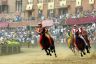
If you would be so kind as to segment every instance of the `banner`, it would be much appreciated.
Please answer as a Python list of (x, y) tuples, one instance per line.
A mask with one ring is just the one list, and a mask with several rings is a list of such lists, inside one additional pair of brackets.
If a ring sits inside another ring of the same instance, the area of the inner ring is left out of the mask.
[(50, 2), (49, 4), (48, 2), (48, 9), (54, 9), (54, 2)]
[(89, 4), (94, 4), (94, 0), (89, 0)]
[(27, 10), (32, 10), (33, 6), (33, 4), (27, 4), (26, 9)]
[(60, 6), (62, 7), (66, 6), (66, 0), (62, 1), (60, 1)]
[(81, 6), (82, 4), (82, 0), (76, 0), (76, 6)]
[(45, 27), (54, 25), (54, 24), (53, 20), (43, 20), (42, 22), (42, 26)]
[(43, 10), (43, 3), (39, 3), (38, 5), (37, 3), (38, 9)]

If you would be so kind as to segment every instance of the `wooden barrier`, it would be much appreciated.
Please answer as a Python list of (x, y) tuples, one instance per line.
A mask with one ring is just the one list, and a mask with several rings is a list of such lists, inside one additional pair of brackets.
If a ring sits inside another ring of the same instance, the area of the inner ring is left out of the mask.
[(20, 45), (12, 45), (4, 44), (0, 44), (0, 55), (4, 55), (13, 54), (20, 53)]

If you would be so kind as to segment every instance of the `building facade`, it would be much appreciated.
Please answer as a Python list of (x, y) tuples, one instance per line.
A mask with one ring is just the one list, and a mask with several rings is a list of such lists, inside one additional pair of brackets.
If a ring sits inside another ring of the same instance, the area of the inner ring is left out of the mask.
[(21, 17), (25, 17), (25, 14), (24, 16), (25, 12), (27, 3), (27, 0), (0, 0), (0, 17), (13, 18), (14, 18), (18, 15), (23, 16)]
[[(27, 17), (34, 16), (34, 17), (40, 19), (38, 18), (46, 17), (44, 18), (52, 17), (56, 17), (62, 15), (68, 15), (66, 14), (72, 15), (77, 14), (81, 12), (85, 12), (89, 11), (92, 12), (95, 8), (96, 10), (96, 1), (94, 0), (28, 0), (28, 1), (26, 10), (27, 14), (26, 13)], [(28, 8), (29, 5), (29, 10)]]
[(96, 0), (0, 0), (0, 14), (3, 13), (10, 15), (12, 17), (17, 16), (15, 15), (19, 15), (23, 18), (27, 18), (25, 19), (32, 18), (39, 19), (53, 17), (58, 17), (56, 16), (71, 14), (69, 15), (74, 14), (72, 15), (79, 13), (83, 11), (85, 12), (90, 11), (94, 11), (92, 10), (96, 9)]

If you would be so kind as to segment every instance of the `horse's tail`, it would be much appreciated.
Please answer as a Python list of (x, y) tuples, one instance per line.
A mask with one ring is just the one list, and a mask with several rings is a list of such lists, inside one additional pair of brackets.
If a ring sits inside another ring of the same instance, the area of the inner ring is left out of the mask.
[(43, 49), (42, 40), (43, 40), (43, 36), (41, 34), (40, 36), (39, 43), (41, 48)]

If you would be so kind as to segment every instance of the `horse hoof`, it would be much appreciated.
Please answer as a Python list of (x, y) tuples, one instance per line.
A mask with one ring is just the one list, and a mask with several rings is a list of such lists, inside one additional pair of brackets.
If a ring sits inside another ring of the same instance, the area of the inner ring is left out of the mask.
[(86, 55), (85, 51), (83, 54)]
[(52, 54), (49, 55), (52, 56)]
[(55, 53), (55, 57), (57, 57), (57, 55)]
[(52, 53), (54, 52), (52, 51), (51, 51)]
[(44, 48), (41, 49), (44, 50)]
[(88, 50), (87, 53), (90, 53)]
[(85, 54), (87, 53), (83, 52), (84, 55), (87, 55)]
[(80, 56), (83, 57), (83, 55)]
[(83, 57), (83, 55), (81, 53), (81, 57)]
[(50, 55), (48, 53), (45, 55)]

